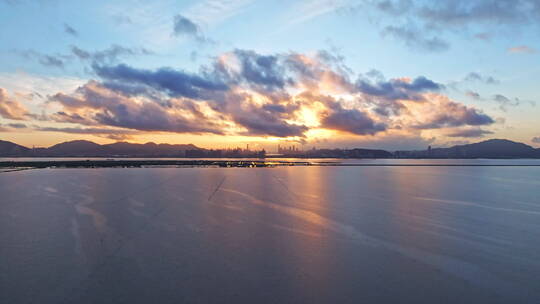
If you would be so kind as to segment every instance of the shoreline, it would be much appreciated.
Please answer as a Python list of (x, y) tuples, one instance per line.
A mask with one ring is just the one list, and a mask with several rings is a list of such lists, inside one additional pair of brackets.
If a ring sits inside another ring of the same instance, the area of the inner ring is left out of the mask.
[(540, 167), (540, 164), (485, 164), (463, 163), (459, 164), (453, 163), (412, 163), (408, 164), (390, 163), (351, 163), (329, 162), (286, 161), (246, 160), (57, 160), (51, 161), (0, 161), (0, 168), (12, 170), (3, 172), (7, 172), (25, 169), (63, 168), (127, 168), (170, 167), (174, 168), (193, 167), (245, 168), (258, 168), (288, 166), (325, 166), (348, 167)]

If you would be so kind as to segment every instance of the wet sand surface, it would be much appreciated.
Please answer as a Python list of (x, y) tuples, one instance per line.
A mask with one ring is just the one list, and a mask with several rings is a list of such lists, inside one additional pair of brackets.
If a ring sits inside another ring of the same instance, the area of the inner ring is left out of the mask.
[(538, 303), (540, 292), (540, 169), (536, 167), (313, 167), (242, 168), (157, 168), (45, 169), (0, 173), (0, 302), (5, 303)]

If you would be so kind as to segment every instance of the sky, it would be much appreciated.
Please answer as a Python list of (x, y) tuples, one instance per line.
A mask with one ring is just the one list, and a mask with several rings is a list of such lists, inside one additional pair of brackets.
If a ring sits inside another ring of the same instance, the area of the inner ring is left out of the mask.
[(379, 148), (391, 150), (418, 149), (476, 142), (492, 138), (506, 138), (540, 148), (540, 0), (449, 0), (431, 1), (409, 0), (322, 0), (288, 1), (280, 0), (124, 1), (0, 0), (0, 139), (28, 146), (48, 146), (65, 141), (82, 139), (102, 143), (121, 141), (187, 144), (208, 148), (246, 146), (274, 151), (278, 144), (305, 148)]

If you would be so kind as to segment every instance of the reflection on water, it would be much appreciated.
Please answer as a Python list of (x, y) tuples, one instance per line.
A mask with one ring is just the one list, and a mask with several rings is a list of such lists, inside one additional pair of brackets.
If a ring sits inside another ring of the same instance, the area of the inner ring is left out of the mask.
[(20, 171), (0, 174), (0, 293), (5, 303), (323, 303), (396, 302), (419, 303), (532, 303), (540, 297), (537, 285), (540, 274), (540, 201), (538, 197), (539, 168), (532, 167), (283, 167), (252, 169), (185, 168), (181, 169), (71, 169)]

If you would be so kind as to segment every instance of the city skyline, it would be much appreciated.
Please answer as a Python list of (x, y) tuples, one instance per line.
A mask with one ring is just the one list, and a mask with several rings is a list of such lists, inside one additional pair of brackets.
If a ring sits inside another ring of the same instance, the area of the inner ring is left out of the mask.
[(539, 52), (540, 2), (533, 0), (507, 1), (319, 1), (273, 2), (242, 0), (218, 1), (160, 1), (153, 3), (138, 1), (95, 2), (48, 0), (0, 0), (0, 17), (5, 25), (0, 30), (4, 43), (0, 45), (0, 138), (25, 145), (48, 146), (59, 142), (82, 139), (104, 144), (117, 141), (192, 144), (210, 149), (249, 145), (253, 149), (275, 150), (276, 145), (330, 148), (359, 147), (393, 150), (424, 149), (428, 146), (446, 146), (495, 138), (505, 138), (540, 147), (539, 94), (536, 82), (540, 77)]

